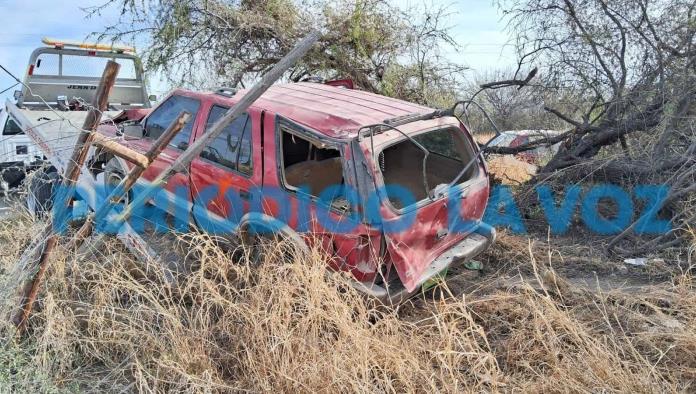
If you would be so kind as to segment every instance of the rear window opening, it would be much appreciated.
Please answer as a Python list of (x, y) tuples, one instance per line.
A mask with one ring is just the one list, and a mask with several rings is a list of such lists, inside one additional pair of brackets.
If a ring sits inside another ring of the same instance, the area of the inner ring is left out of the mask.
[[(379, 155), (379, 166), (382, 173), (385, 185), (396, 185), (406, 189), (416, 201), (421, 201), (427, 198), (430, 192), (438, 186), (451, 183), (474, 157), (475, 153), (458, 128), (452, 127), (428, 132), (412, 137), (417, 142), (429, 151), (425, 165), (425, 178), (424, 180), (423, 161), (426, 153), (410, 139), (406, 139), (384, 149)], [(478, 172), (478, 165), (472, 164), (457, 182), (463, 183), (475, 177)], [(390, 196), (389, 201), (397, 209), (404, 209), (404, 202), (397, 198)]]
[(103, 56), (74, 55), (50, 53), (43, 53), (38, 56), (33, 68), (33, 75), (40, 76), (84, 77), (95, 78), (101, 77), (108, 61), (111, 60), (116, 61), (121, 66), (116, 79), (137, 79), (136, 65), (134, 59)]
[(292, 190), (301, 189), (305, 192), (315, 197), (321, 197), (335, 208), (342, 209), (347, 208), (347, 202), (341, 189), (336, 189), (330, 196), (321, 194), (331, 186), (344, 185), (342, 160), (339, 150), (331, 147), (321, 146), (286, 130), (281, 130), (281, 139), (283, 178), (285, 186)]

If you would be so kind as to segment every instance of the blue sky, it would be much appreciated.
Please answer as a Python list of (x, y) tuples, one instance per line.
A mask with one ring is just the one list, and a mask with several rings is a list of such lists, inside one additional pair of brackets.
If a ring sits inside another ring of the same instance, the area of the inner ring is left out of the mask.
[(451, 13), (445, 25), (451, 28), (450, 33), (462, 50), (455, 52), (451, 51), (447, 54), (452, 60), (471, 67), (473, 72), (484, 72), (494, 68), (505, 69), (516, 65), (515, 52), (510, 44), (510, 40), (505, 28), (505, 21), (501, 20), (501, 15), (492, 0), (392, 0), (407, 7), (412, 6), (418, 7), (424, 4), (436, 6), (442, 5), (448, 6)]
[[(27, 62), (32, 50), (41, 44), (40, 39), (45, 36), (75, 40), (84, 40), (90, 33), (103, 30), (104, 26), (115, 23), (118, 16), (117, 11), (113, 8), (99, 16), (86, 19), (86, 13), (82, 8), (101, 4), (106, 0), (87, 0), (64, 2), (53, 0), (0, 0), (0, 64), (7, 68), (21, 79), (26, 71)], [(515, 65), (513, 50), (507, 45), (509, 40), (497, 10), (489, 0), (430, 0), (427, 4), (440, 4), (451, 5), (452, 14), (447, 24), (452, 27), (451, 33), (462, 49), (458, 51), (448, 50), (447, 56), (472, 68), (471, 77), (476, 72), (482, 72), (494, 68), (506, 68)], [(160, 97), (169, 88), (156, 78), (151, 78), (151, 91)], [(12, 85), (14, 81), (0, 70), (0, 91)], [(422, 1), (404, 0), (394, 0), (403, 5), (421, 5)], [(0, 101), (12, 95), (12, 90), (0, 96)]]

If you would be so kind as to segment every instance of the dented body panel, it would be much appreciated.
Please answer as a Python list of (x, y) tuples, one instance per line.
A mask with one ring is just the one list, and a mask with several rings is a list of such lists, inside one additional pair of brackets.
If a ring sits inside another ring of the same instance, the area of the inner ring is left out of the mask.
[[(386, 222), (396, 221), (405, 215), (415, 215), (413, 223), (402, 231), (385, 235), (390, 261), (395, 267), (400, 279), (407, 291), (411, 291), (429, 278), (423, 278), (424, 274), (436, 258), (465, 239), (480, 226), (489, 194), (488, 176), (483, 161), (472, 157), (476, 161), (474, 176), (448, 189), (446, 193), (420, 201), (411, 206), (398, 210), (389, 203), (389, 197), (382, 195), (381, 215)], [(435, 119), (413, 122), (399, 127), (399, 131), (387, 130), (380, 134), (363, 140), (361, 146), (377, 185), (387, 185), (378, 166), (378, 154), (384, 148), (406, 138), (402, 133), (412, 137), (434, 130), (450, 127), (458, 129), (474, 155), (477, 151), (476, 146), (467, 130), (454, 117), (444, 117)]]

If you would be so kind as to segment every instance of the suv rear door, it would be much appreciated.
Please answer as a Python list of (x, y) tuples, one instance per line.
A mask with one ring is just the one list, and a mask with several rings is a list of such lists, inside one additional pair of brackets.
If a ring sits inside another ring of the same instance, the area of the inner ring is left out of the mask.
[[(361, 146), (371, 164), (373, 175), (379, 188), (377, 192), (380, 201), (379, 218), (370, 218), (381, 221), (390, 258), (395, 266), (401, 280), (407, 290), (412, 291), (416, 288), (424, 273), (433, 260), (466, 237), (482, 218), (488, 196), (488, 184), (487, 175), (478, 156), (478, 151), (469, 135), (454, 118), (438, 118), (430, 120), (413, 122), (398, 127), (400, 131), (388, 130), (362, 140)], [(443, 153), (446, 147), (450, 147), (460, 155), (458, 163)], [(463, 169), (468, 169), (455, 185), (447, 187)], [(428, 150), (427, 160), (425, 155), (420, 148)], [(402, 147), (407, 148), (400, 152), (393, 150)], [(390, 151), (398, 153), (391, 157)]]

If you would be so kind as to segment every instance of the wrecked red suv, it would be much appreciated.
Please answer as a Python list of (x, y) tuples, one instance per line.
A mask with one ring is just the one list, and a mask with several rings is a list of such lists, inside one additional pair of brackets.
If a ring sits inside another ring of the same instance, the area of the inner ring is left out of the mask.
[[(494, 240), (496, 231), (481, 221), (489, 194), (487, 170), (476, 143), (458, 118), (442, 111), (362, 91), (316, 83), (294, 83), (273, 86), (204, 150), (190, 166), (170, 179), (163, 192), (172, 196), (166, 204), (156, 199), (154, 203), (171, 214), (184, 211), (200, 226), (200, 209), (215, 220), (233, 217), (239, 226), (265, 226), (272, 222), (283, 222), (283, 231), (309, 244), (318, 245), (328, 254), (333, 269), (352, 272), (355, 287), (384, 301), (398, 302), (417, 291), (420, 286), (455, 262), (462, 262), (485, 250)], [(128, 136), (125, 144), (144, 153), (183, 109), (193, 114), (190, 121), (142, 177), (148, 181), (153, 179), (222, 116), (243, 95), (227, 88), (208, 93), (175, 90), (152, 110), (129, 110), (116, 120), (117, 126), (103, 126), (102, 131), (108, 133), (120, 132)], [(105, 182), (114, 183), (124, 176), (130, 165), (118, 158), (101, 156), (98, 160), (103, 164)]]

